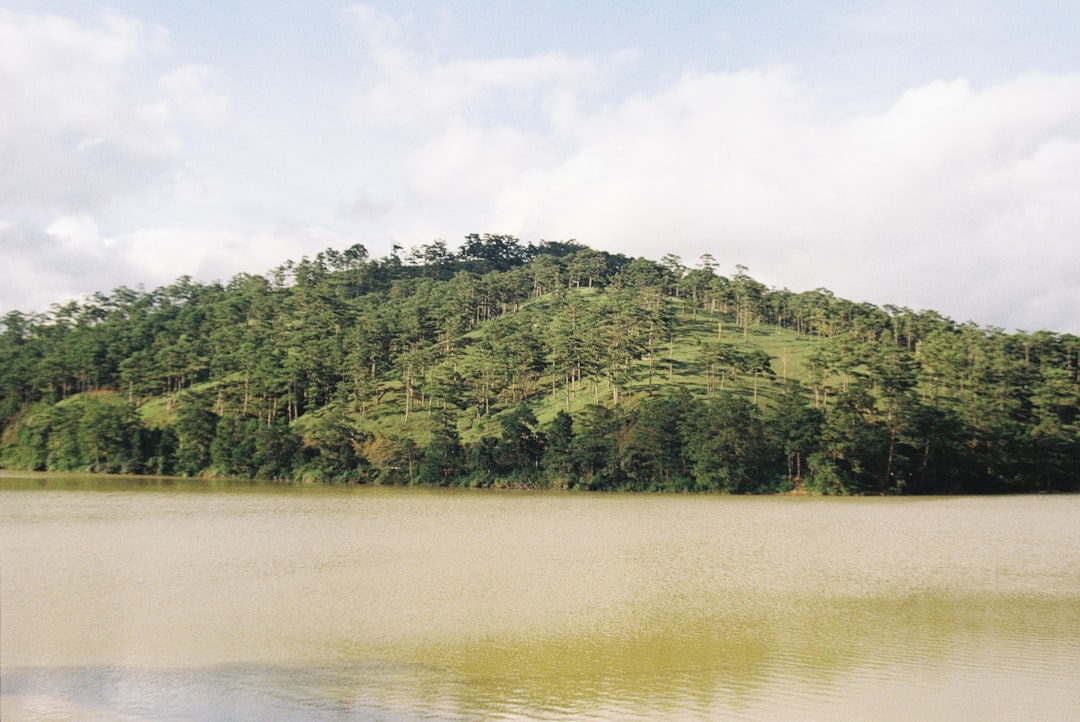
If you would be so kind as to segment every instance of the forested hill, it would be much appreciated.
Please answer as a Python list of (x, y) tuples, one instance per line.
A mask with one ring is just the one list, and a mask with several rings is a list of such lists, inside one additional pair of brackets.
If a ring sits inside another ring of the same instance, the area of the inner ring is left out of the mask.
[(846, 301), (823, 289), (799, 292), (766, 288), (742, 268), (722, 276), (708, 254), (689, 266), (673, 254), (656, 261), (609, 254), (572, 242), (522, 243), (512, 236), (470, 235), (456, 252), (440, 241), (375, 260), (359, 245), (284, 264), (264, 275), (241, 274), (224, 283), (197, 283), (186, 277), (151, 292), (123, 287), (38, 314), (8, 313), (0, 322), (0, 461), (10, 468), (195, 475), (337, 482), (745, 492), (932, 493), (1075, 490), (1080, 486), (1080, 337), (1052, 332), (1012, 333), (955, 322), (936, 313)]

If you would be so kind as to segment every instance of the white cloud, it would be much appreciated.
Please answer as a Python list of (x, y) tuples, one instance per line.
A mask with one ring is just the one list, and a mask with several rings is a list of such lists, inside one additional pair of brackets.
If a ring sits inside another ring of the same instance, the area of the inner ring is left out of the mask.
[[(573, 236), (612, 250), (655, 256), (676, 248), (692, 257), (710, 251), (730, 267), (744, 262), (768, 281), (798, 289), (824, 285), (853, 298), (934, 308), (967, 319), (1031, 327), (1056, 306), (1053, 323), (1076, 330), (1075, 310), (1080, 303), (1080, 255), (1074, 252), (1080, 217), (1080, 76), (1030, 75), (977, 91), (963, 81), (930, 84), (905, 93), (893, 106), (878, 114), (838, 118), (816, 105), (816, 95), (787, 70), (689, 75), (661, 93), (631, 98), (613, 108), (592, 114), (580, 127), (575, 148), (549, 169), (526, 172), (496, 196), (493, 226), (530, 235), (549, 237)], [(1039, 302), (1044, 293), (1073, 299), (1071, 307)]]
[(103, 244), (96, 222), (90, 216), (79, 216), (75, 217), (65, 216), (55, 220), (45, 229), (45, 233), (61, 242), (65, 250), (78, 253), (97, 253)]
[[(404, 34), (401, 21), (371, 5), (363, 4), (355, 4), (345, 9), (344, 16), (354, 22), (366, 46), (366, 51), (386, 58), (399, 54), (399, 46), (404, 38)], [(407, 25), (412, 20), (412, 16), (402, 18)]]
[(56, 213), (87, 212), (119, 193), (131, 192), (162, 172), (177, 158), (178, 140), (141, 91), (135, 75), (147, 58), (161, 52), (166, 41), (165, 30), (115, 15), (106, 16), (99, 27), (86, 27), (64, 18), (46, 15), (20, 15), (0, 9), (0, 97), (4, 98), (4, 111), (0, 116), (0, 192), (7, 207), (23, 214), (45, 216)]
[(167, 285), (183, 274), (205, 281), (225, 280), (240, 272), (264, 273), (286, 261), (329, 247), (344, 247), (356, 242), (331, 230), (315, 226), (289, 226), (263, 231), (241, 231), (206, 228), (147, 228), (103, 238), (93, 217), (58, 217), (42, 232), (17, 223), (0, 227), (0, 248), (4, 248), (4, 262), (0, 270), (0, 313), (13, 308), (28, 311), (45, 309), (51, 304), (101, 291), (107, 292), (119, 286), (144, 285), (149, 288)]
[(148, 283), (164, 284), (181, 275), (188, 275), (206, 280), (215, 279), (224, 280), (229, 276), (242, 271), (260, 273), (290, 258), (293, 243), (287, 238), (267, 233), (248, 233), (229, 230), (194, 228), (148, 228), (122, 234), (111, 239), (117, 256), (125, 261), (133, 273)]
[[(1075, 248), (1080, 215), (1080, 75), (1033, 73), (981, 84), (951, 77), (918, 84), (879, 106), (828, 106), (832, 88), (812, 85), (792, 66), (690, 72), (666, 81), (632, 50), (602, 54), (541, 53), (515, 57), (445, 57), (416, 20), (357, 4), (344, 13), (357, 38), (360, 65), (349, 79), (319, 77), (299, 109), (272, 83), (228, 97), (229, 76), (199, 63), (169, 64), (165, 30), (114, 15), (93, 27), (54, 17), (0, 12), (0, 97), (19, 100), (0, 114), (0, 242), (9, 268), (36, 268), (40, 288), (18, 280), (27, 300), (51, 283), (56, 297), (71, 288), (98, 290), (122, 283), (164, 284), (184, 272), (205, 279), (264, 269), (334, 244), (366, 243), (375, 255), (392, 239), (407, 246), (471, 232), (515, 232), (525, 240), (577, 238), (596, 247), (655, 258), (674, 251), (691, 264), (708, 251), (729, 271), (742, 262), (762, 281), (796, 290), (825, 286), (848, 298), (936, 309), (955, 318), (1005, 326), (1080, 331), (1080, 257)], [(881, 13), (868, 11), (851, 25), (873, 35)], [(27, 306), (8, 286), (0, 305)], [(927, 13), (903, 14), (916, 34)]]
[(618, 58), (542, 56), (445, 61), (415, 53), (406, 44), (409, 26), (364, 6), (355, 11), (375, 73), (356, 96), (357, 117), (367, 126), (395, 122), (407, 201), (386, 225), (399, 234), (430, 232), (449, 238), (459, 229), (517, 233), (526, 239), (575, 237), (606, 249), (654, 257), (673, 250), (693, 259), (709, 251), (730, 269), (743, 262), (765, 282), (800, 290), (824, 285), (853, 299), (935, 309), (959, 319), (1010, 326), (1078, 329), (1074, 310), (1080, 304), (1080, 265), (1073, 247), (1080, 224), (1080, 161), (1080, 75), (1029, 74), (977, 88), (963, 79), (945, 79), (910, 88), (885, 107), (872, 112), (823, 106), (825, 94), (789, 67), (688, 73), (652, 93), (639, 92), (606, 104), (597, 102), (596, 87), (618, 76), (632, 52)]
[(578, 93), (598, 90), (600, 81), (614, 68), (625, 66), (633, 55), (628, 53), (599, 56), (574, 57), (556, 53), (527, 57), (506, 57), (442, 60), (411, 51), (405, 42), (406, 34), (402, 23), (370, 6), (354, 5), (346, 14), (356, 25), (364, 42), (362, 49), (376, 74), (357, 94), (353, 103), (353, 113), (362, 122), (387, 123), (419, 130), (434, 128), (466, 118), (478, 123), (494, 115), (515, 114), (545, 116), (562, 124), (572, 118)]
[(129, 65), (161, 51), (167, 46), (167, 33), (164, 29), (116, 14), (105, 15), (99, 28), (87, 28), (68, 18), (44, 14), (20, 14), (0, 8), (0, 67), (6, 77), (17, 79), (32, 74), (42, 81), (38, 91), (51, 96), (62, 90), (70, 90), (86, 82), (99, 91), (123, 78)]
[(223, 81), (221, 74), (215, 68), (204, 65), (185, 65), (162, 76), (158, 82), (169, 100), (168, 107), (177, 117), (189, 119), (205, 128), (219, 128), (224, 122), (231, 104), (230, 98), (219, 90)]
[(360, 189), (349, 199), (339, 204), (336, 210), (339, 215), (349, 218), (364, 219), (376, 219), (385, 215), (390, 208), (390, 204), (366, 189)]

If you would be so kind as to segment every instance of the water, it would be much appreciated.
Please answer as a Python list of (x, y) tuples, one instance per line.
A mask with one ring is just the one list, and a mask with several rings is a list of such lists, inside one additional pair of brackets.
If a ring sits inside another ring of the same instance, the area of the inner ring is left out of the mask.
[(1074, 719), (1080, 705), (1080, 496), (910, 499), (811, 499), (263, 487), (60, 477), (0, 478), (0, 715), (5, 720), (205, 720), (232, 719), (322, 720), (632, 719), (745, 720), (951, 720)]

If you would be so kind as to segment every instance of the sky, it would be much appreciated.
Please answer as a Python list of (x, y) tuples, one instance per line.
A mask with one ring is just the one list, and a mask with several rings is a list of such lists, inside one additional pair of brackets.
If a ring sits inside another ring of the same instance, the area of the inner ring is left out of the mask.
[(286, 261), (361, 242), (374, 258), (441, 239), (456, 249), (467, 233), (511, 233), (526, 243), (575, 239), (594, 248), (657, 260), (672, 252), (691, 268), (708, 252), (727, 276), (740, 264), (766, 286), (802, 291), (823, 288), (854, 301), (935, 310), (961, 323), (1080, 334), (1080, 0), (890, 1), (493, 0), (396, 2), (143, 0), (0, 0), (0, 315), (14, 309), (35, 312), (94, 291), (166, 285), (184, 274), (203, 282), (268, 271)]

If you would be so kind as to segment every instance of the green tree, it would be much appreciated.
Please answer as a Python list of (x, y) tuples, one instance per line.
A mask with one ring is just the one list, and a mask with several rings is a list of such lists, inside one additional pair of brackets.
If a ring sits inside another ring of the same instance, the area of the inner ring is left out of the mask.
[(542, 436), (536, 432), (537, 420), (531, 409), (525, 403), (520, 403), (498, 417), (501, 433), (496, 453), (497, 467), (500, 474), (537, 478), (544, 451), (544, 441)]
[(174, 426), (177, 438), (177, 470), (185, 476), (196, 476), (205, 470), (212, 463), (211, 446), (215, 437), (219, 418), (213, 409), (213, 403), (208, 395), (189, 391), (180, 399), (175, 414), (175, 422)]
[(573, 486), (594, 490), (613, 490), (619, 488), (623, 480), (620, 463), (619, 432), (621, 428), (620, 420), (614, 411), (606, 407), (591, 404), (576, 418), (574, 423), (573, 454), (579, 476), (573, 482)]
[(704, 490), (731, 493), (745, 493), (769, 488), (772, 458), (764, 424), (757, 409), (744, 399), (726, 393), (704, 403), (691, 425), (687, 446), (693, 474), (698, 487)]
[(115, 394), (100, 394), (82, 400), (83, 411), (80, 418), (77, 436), (81, 460), (80, 466), (92, 471), (115, 473), (132, 471), (138, 465), (137, 450), (132, 448), (132, 442), (140, 422), (132, 406), (123, 398)]
[(804, 387), (796, 380), (791, 380), (785, 386), (784, 391), (774, 408), (766, 413), (765, 422), (769, 434), (781, 444), (787, 463), (787, 479), (794, 481), (802, 480), (804, 466), (809, 457), (818, 450), (823, 416), (822, 412), (810, 405)]
[(551, 422), (542, 428), (545, 441), (543, 464), (549, 482), (561, 487), (571, 486), (579, 468), (578, 461), (575, 455), (575, 435), (573, 418), (565, 410), (559, 410)]
[(458, 432), (451, 418), (441, 414), (436, 417), (431, 440), (424, 450), (417, 473), (416, 479), (419, 483), (444, 486), (452, 484), (464, 472), (464, 453)]
[(329, 482), (344, 482), (367, 481), (374, 475), (367, 460), (360, 450), (369, 437), (356, 428), (341, 404), (334, 404), (313, 415), (305, 441), (308, 455), (301, 472), (303, 476)]
[(686, 435), (693, 423), (693, 419), (702, 411), (702, 402), (695, 400), (684, 387), (670, 393), (643, 401), (631, 416), (627, 443), (622, 455), (624, 469), (632, 488), (640, 490), (655, 488), (689, 489), (690, 463), (686, 450)]

